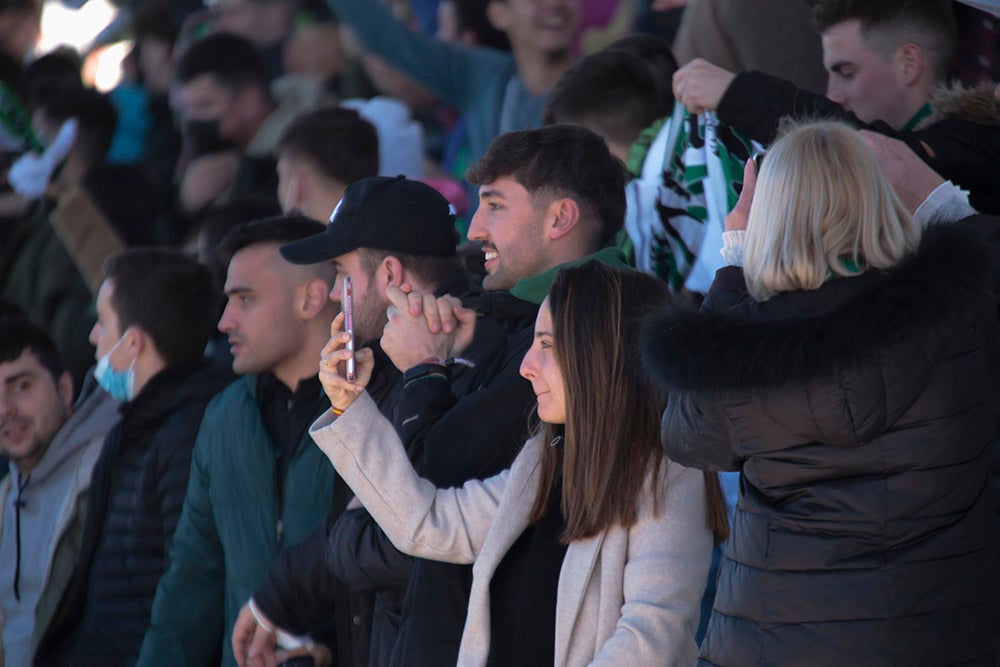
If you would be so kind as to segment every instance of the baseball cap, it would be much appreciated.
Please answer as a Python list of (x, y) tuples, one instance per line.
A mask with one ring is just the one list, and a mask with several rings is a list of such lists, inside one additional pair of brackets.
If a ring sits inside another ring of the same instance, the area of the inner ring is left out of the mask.
[(458, 240), (454, 209), (442, 195), (425, 183), (398, 177), (373, 177), (362, 179), (348, 186), (343, 197), (332, 213), (330, 223), (322, 233), (280, 247), (281, 256), (293, 264), (311, 264), (326, 261), (360, 248), (371, 248), (417, 256), (453, 257)]

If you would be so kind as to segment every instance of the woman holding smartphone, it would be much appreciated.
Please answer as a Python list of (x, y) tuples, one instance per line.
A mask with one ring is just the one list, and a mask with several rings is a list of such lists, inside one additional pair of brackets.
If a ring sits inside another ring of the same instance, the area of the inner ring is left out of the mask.
[(644, 665), (690, 665), (697, 651), (694, 636), (711, 556), (712, 538), (723, 539), (727, 530), (724, 505), (715, 474), (688, 469), (667, 460), (658, 444), (658, 427), (666, 396), (642, 373), (637, 344), (643, 318), (670, 298), (664, 285), (654, 277), (593, 262), (560, 271), (538, 314), (534, 341), (520, 368), (538, 396), (539, 428), (507, 471), (484, 481), (468, 481), (462, 488), (440, 489), (417, 477), (393, 428), (363, 391), (372, 367), (368, 350), (357, 352), (357, 382), (343, 378), (344, 336), (337, 319), (319, 373), (334, 410), (314, 424), (310, 433), (397, 547), (417, 557), (474, 564), (474, 579), (459, 657), (459, 665)]

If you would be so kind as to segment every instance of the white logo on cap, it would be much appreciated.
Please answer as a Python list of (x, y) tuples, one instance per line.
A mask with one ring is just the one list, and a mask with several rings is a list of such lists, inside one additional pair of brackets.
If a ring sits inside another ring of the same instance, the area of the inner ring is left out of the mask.
[(338, 201), (331, 214), (329, 220), (330, 223), (333, 223), (336, 216), (343, 202), (343, 198)]
[(454, 216), (452, 217), (457, 217), (457, 212), (454, 206), (453, 206), (450, 202), (448, 206), (449, 215)]

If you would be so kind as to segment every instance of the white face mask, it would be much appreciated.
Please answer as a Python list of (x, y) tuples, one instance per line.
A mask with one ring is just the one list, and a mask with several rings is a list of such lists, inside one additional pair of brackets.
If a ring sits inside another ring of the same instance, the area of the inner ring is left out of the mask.
[(100, 358), (94, 372), (95, 381), (113, 398), (122, 401), (129, 401), (134, 398), (135, 390), (135, 374), (134, 370), (135, 360), (134, 358), (126, 371), (119, 371), (113, 368), (110, 363), (110, 356), (123, 340), (128, 331), (127, 329), (116, 344), (104, 355)]

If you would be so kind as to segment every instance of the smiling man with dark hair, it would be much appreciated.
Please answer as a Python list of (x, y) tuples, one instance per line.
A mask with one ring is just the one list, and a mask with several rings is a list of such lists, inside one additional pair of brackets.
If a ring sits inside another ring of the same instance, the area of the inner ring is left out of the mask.
[(10, 474), (0, 482), (0, 580), (6, 583), (0, 589), (0, 655), (8, 665), (29, 665), (40, 635), (44, 632), (78, 556), (91, 473), (106, 435), (117, 419), (117, 402), (100, 389), (89, 394), (77, 406), (73, 406), (73, 384), (53, 343), (42, 330), (24, 319), (0, 319), (0, 453), (10, 459)]

